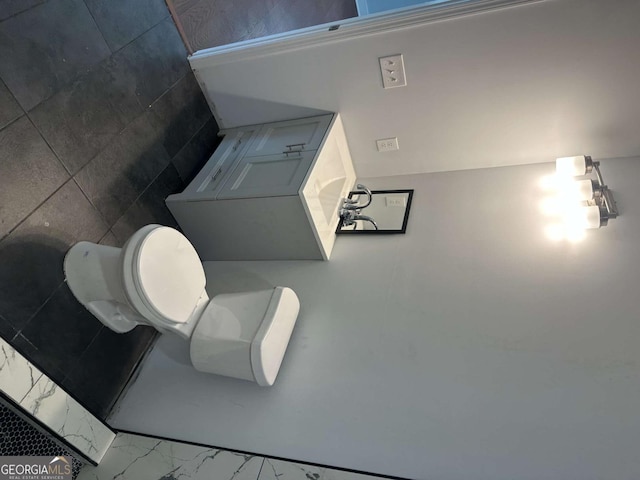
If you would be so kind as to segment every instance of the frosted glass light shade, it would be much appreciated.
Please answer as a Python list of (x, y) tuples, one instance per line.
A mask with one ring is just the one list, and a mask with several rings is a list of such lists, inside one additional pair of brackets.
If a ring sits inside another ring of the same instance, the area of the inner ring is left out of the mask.
[(580, 176), (586, 174), (586, 160), (585, 156), (574, 156), (570, 157), (562, 157), (556, 159), (556, 171), (558, 175), (565, 176)]
[(579, 201), (588, 201), (592, 200), (594, 193), (593, 182), (589, 178), (584, 180), (580, 180), (575, 182), (576, 192)]
[(595, 229), (600, 228), (601, 224), (601, 219), (600, 208), (597, 206), (582, 207), (584, 213), (585, 223), (585, 227), (589, 229)]

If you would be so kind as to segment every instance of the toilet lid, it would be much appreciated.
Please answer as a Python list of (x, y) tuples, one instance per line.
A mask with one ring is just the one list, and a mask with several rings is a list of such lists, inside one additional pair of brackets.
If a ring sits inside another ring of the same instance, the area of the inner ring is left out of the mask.
[(177, 323), (184, 323), (189, 319), (194, 310), (198, 300), (204, 291), (206, 281), (201, 261), (196, 251), (186, 237), (176, 230), (168, 227), (161, 227), (155, 229), (146, 236), (138, 249), (134, 264), (134, 271), (139, 294), (143, 296), (147, 302), (160, 316)]

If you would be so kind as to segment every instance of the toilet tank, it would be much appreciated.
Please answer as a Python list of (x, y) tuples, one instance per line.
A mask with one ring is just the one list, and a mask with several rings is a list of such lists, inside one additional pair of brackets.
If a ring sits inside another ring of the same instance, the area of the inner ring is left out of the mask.
[(251, 344), (264, 318), (275, 289), (232, 294), (223, 294), (215, 296), (203, 312), (192, 335), (190, 350), (191, 359), (195, 368), (200, 371), (255, 381), (251, 363)]

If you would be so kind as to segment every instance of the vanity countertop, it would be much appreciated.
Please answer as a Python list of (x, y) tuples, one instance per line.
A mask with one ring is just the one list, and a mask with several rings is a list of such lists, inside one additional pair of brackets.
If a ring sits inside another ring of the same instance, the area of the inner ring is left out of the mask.
[(303, 183), (299, 193), (317, 241), (320, 246), (324, 260), (329, 260), (336, 238), (335, 232), (339, 219), (338, 213), (343, 199), (347, 196), (355, 183), (356, 178), (340, 114), (336, 113), (317, 155)]

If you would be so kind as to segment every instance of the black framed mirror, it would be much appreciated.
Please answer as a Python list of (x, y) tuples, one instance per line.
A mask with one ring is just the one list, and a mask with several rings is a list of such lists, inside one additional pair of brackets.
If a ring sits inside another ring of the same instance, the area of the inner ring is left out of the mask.
[(356, 190), (349, 193), (347, 205), (352, 204), (353, 208), (347, 211), (341, 210), (348, 215), (341, 215), (340, 221), (336, 230), (335, 234), (363, 234), (367, 235), (384, 234), (405, 234), (414, 190), (409, 188), (400, 190), (371, 190), (371, 202), (365, 207), (360, 209), (354, 208), (361, 203), (361, 199), (368, 196), (366, 191)]

